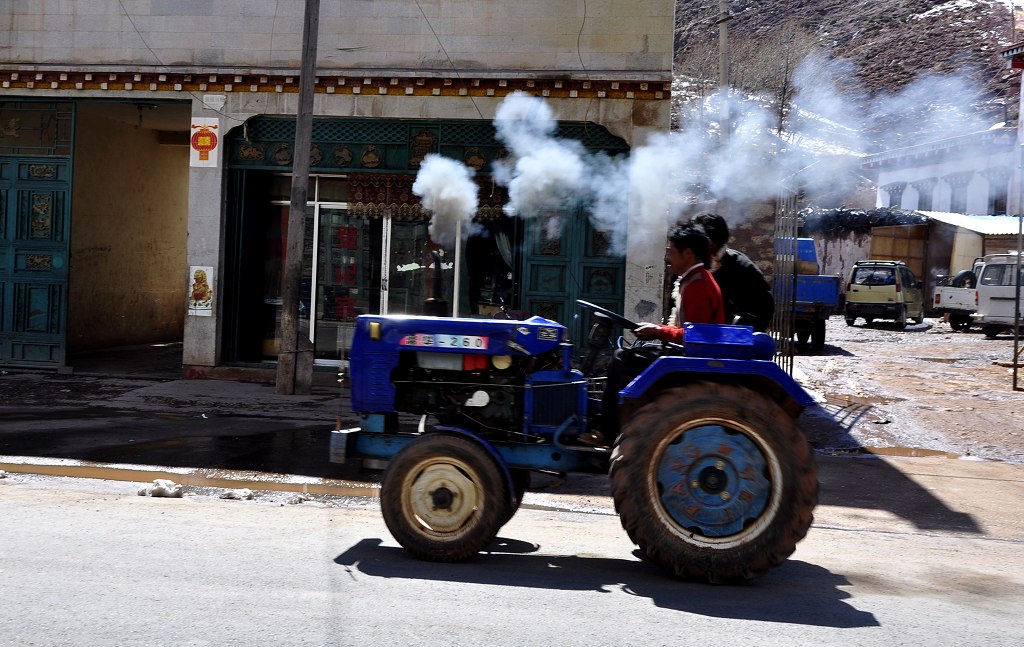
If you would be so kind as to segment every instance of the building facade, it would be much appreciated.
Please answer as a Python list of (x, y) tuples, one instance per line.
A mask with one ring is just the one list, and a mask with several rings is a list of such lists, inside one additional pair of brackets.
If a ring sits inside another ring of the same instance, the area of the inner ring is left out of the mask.
[[(287, 215), (304, 21), (304, 0), (11, 0), (0, 12), (0, 364), (65, 367), (69, 352), (109, 346), (183, 339), (183, 362), (191, 376), (213, 375), (222, 366), (259, 366), (274, 360), (277, 348), (283, 215)], [(493, 124), (499, 105), (515, 91), (544, 99), (558, 119), (557, 136), (579, 141), (587, 150), (621, 156), (669, 126), (674, 1), (590, 2), (551, 0), (497, 4), (483, 0), (343, 0), (320, 5), (304, 266), (299, 309), (322, 364), (343, 362), (348, 325), (359, 312), (417, 312), (439, 272), (445, 295), (461, 315), (491, 316), (495, 310), (516, 309), (568, 322), (579, 340), (586, 323), (573, 318), (576, 297), (630, 312), (638, 303), (661, 303), (662, 249), (627, 247), (626, 255), (612, 256), (603, 232), (591, 226), (584, 206), (570, 205), (530, 218), (507, 215), (493, 164), (507, 155)], [(425, 154), (450, 156), (475, 170), (481, 204), (473, 224), (479, 235), (447, 250), (429, 237), (429, 217), (411, 189)]]
[(1015, 127), (1001, 126), (989, 130), (877, 153), (864, 158), (861, 168), (877, 176), (877, 207), (888, 207), (922, 211), (932, 211), (982, 215), (1006, 215), (1017, 164), (1017, 132)]

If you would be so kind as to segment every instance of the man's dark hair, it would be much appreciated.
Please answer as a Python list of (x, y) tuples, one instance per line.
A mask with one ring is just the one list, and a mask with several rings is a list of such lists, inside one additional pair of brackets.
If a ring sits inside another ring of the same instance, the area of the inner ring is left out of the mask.
[(703, 228), (710, 240), (720, 247), (724, 247), (729, 240), (730, 234), (728, 226), (724, 218), (718, 214), (714, 213), (702, 213), (697, 215), (693, 218), (693, 222)]
[(703, 228), (689, 223), (676, 226), (669, 234), (669, 240), (674, 247), (680, 251), (687, 249), (692, 250), (695, 255), (706, 267), (710, 267), (709, 239)]

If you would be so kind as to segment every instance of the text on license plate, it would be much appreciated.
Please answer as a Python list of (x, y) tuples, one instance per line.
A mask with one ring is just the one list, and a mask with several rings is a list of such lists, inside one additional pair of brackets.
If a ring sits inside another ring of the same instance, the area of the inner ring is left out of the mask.
[(425, 347), (432, 347), (473, 350), (487, 350), (489, 337), (463, 335), (443, 334), (410, 334), (400, 339), (400, 346)]

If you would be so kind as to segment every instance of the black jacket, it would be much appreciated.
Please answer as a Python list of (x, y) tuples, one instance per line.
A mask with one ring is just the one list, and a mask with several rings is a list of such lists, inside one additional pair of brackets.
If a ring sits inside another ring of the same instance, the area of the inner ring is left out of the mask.
[(725, 309), (726, 323), (733, 323), (736, 316), (739, 316), (738, 324), (751, 326), (757, 331), (764, 332), (770, 324), (774, 313), (774, 301), (769, 284), (760, 270), (746, 255), (728, 247), (721, 258), (720, 266), (712, 273), (722, 292)]

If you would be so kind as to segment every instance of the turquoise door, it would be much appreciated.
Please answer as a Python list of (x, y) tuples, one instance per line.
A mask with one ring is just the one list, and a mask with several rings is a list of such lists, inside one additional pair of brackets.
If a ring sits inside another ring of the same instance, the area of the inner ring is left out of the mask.
[(52, 158), (0, 157), (0, 364), (58, 367), (64, 363), (66, 323), (69, 237), (70, 223), (70, 160)]
[(522, 307), (530, 313), (563, 323), (568, 328), (578, 362), (586, 351), (586, 338), (592, 323), (592, 314), (576, 306), (576, 299), (582, 299), (617, 312), (623, 312), (624, 258), (608, 254), (609, 241), (605, 235), (591, 227), (584, 209), (575, 208), (548, 212), (527, 220), (523, 249)]

